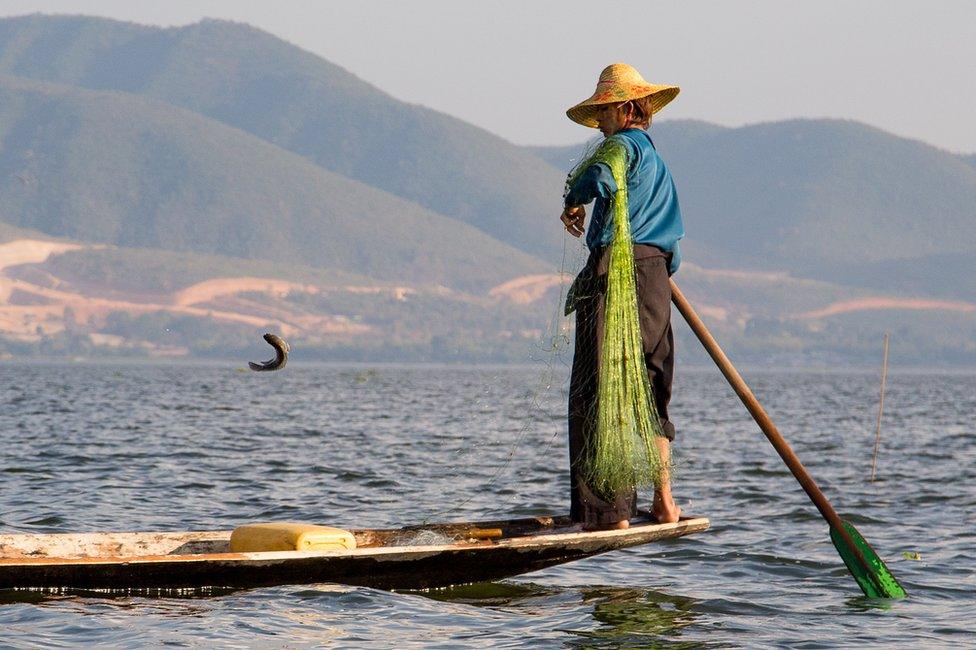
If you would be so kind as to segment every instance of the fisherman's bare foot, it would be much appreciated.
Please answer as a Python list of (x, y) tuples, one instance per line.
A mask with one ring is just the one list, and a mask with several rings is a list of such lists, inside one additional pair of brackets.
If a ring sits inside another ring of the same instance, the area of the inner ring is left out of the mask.
[(617, 522), (603, 525), (585, 526), (584, 525), (583, 530), (588, 532), (606, 530), (623, 530), (629, 528), (629, 520), (625, 519)]
[(666, 437), (655, 437), (655, 444), (664, 468), (661, 482), (656, 486), (652, 504), (651, 513), (659, 523), (673, 523), (679, 520), (682, 511), (676, 504), (672, 496), (670, 482), (670, 443)]
[(678, 521), (681, 515), (681, 508), (677, 506), (670, 494), (663, 496), (659, 493), (655, 493), (651, 509), (651, 513), (659, 523), (673, 523)]

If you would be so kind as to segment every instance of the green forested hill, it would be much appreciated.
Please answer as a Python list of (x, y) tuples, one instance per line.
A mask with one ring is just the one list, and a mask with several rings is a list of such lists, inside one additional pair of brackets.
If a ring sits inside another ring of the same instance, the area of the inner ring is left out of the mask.
[(196, 283), (216, 278), (257, 277), (327, 286), (340, 285), (383, 286), (371, 278), (357, 275), (338, 269), (304, 266), (276, 261), (245, 259), (212, 254), (137, 248), (122, 248), (109, 246), (78, 249), (53, 256), (39, 268), (62, 280), (84, 288), (109, 289), (114, 292), (155, 294), (178, 291)]
[(976, 171), (950, 154), (920, 142), (904, 139), (856, 122), (833, 120), (795, 120), (726, 130), (689, 142), (663, 140), (673, 172), (680, 181), (685, 209), (699, 226), (694, 235), (711, 245), (722, 246), (738, 254), (758, 255), (773, 265), (793, 269), (814, 269), (823, 265), (849, 265), (923, 256), (976, 252)]
[(843, 285), (869, 288), (879, 291), (907, 295), (944, 297), (972, 301), (976, 298), (976, 252), (929, 255), (862, 263), (855, 261), (841, 265), (828, 265), (808, 271), (809, 276)]
[(159, 29), (96, 18), (38, 15), (0, 20), (0, 73), (97, 89), (110, 89), (146, 95), (208, 116), (307, 157), (321, 167), (384, 190), (471, 225), (522, 250), (558, 261), (562, 232), (551, 227), (564, 175), (522, 149), (481, 129), (432, 110), (396, 100), (339, 67), (264, 32), (245, 25), (221, 21), (207, 21), (181, 28)]
[[(0, 79), (0, 212), (11, 225), (80, 240), (134, 247), (203, 252), (340, 269), (376, 278), (484, 289), (516, 276), (546, 270), (545, 264), (461, 222), (439, 215), (398, 197), (322, 169), (306, 159), (233, 128), (173, 106), (124, 93), (98, 92), (7, 77)], [(468, 260), (475, 250), (481, 264), (475, 268)]]
[(0, 221), (0, 244), (19, 239), (31, 239), (42, 240), (55, 238), (39, 231), (17, 227)]

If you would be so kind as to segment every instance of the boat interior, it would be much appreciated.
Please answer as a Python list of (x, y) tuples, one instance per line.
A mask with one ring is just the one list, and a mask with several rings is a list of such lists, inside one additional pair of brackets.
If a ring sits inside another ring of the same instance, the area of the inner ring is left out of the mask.
[[(232, 530), (220, 531), (154, 532), (34, 533), (0, 534), (0, 559), (39, 558), (69, 558), (128, 557), (229, 553)], [(524, 519), (413, 525), (397, 529), (349, 529), (355, 538), (357, 548), (406, 547), (459, 544), (490, 544), (500, 540), (581, 531), (567, 516), (553, 517), (545, 516)], [(656, 523), (646, 512), (632, 520), (632, 526), (652, 525)]]

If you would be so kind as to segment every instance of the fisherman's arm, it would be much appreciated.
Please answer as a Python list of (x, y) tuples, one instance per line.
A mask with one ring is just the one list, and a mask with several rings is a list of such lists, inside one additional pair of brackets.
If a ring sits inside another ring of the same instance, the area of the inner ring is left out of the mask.
[(566, 195), (564, 202), (564, 209), (560, 217), (568, 232), (575, 237), (580, 237), (584, 231), (586, 213), (584, 206), (598, 197), (609, 198), (615, 194), (617, 186), (609, 167), (603, 163), (595, 163), (587, 168), (575, 179)]

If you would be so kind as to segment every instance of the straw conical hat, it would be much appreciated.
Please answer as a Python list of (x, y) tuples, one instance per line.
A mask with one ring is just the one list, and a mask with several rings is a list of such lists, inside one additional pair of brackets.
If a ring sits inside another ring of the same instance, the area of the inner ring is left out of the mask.
[(623, 63), (615, 63), (605, 68), (601, 73), (594, 94), (589, 98), (567, 110), (566, 114), (573, 121), (591, 128), (598, 128), (598, 123), (595, 116), (599, 105), (620, 102), (651, 96), (652, 114), (656, 113), (677, 96), (680, 90), (678, 86), (652, 84), (647, 82), (634, 67)]

